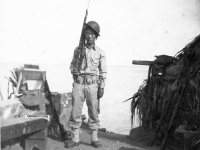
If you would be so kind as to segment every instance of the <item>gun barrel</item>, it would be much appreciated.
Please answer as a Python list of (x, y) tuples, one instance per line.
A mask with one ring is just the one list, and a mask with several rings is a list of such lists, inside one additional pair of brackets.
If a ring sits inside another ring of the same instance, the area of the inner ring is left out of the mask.
[(87, 18), (88, 14), (88, 10), (86, 10), (86, 11), (83, 23), (82, 27), (81, 34), (79, 42), (79, 47), (82, 47), (84, 43), (84, 31), (85, 25)]
[(132, 60), (132, 64), (137, 65), (150, 65), (155, 61), (150, 61), (138, 60)]

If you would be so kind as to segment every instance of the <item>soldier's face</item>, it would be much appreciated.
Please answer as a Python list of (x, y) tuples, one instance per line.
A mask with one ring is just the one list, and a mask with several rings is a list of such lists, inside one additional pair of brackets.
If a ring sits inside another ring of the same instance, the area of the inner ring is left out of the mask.
[(96, 38), (94, 31), (90, 29), (86, 29), (85, 34), (85, 38), (87, 42), (87, 43), (92, 44), (95, 42)]

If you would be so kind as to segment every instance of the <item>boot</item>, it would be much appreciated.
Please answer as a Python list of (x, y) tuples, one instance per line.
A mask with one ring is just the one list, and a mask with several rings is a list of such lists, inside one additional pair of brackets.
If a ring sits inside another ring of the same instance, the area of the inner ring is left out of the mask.
[(71, 148), (79, 145), (79, 128), (72, 128), (73, 138), (71, 141), (65, 141), (64, 144), (66, 148)]
[(92, 129), (91, 140), (91, 144), (93, 147), (98, 148), (102, 147), (101, 143), (98, 141), (98, 129), (94, 129), (93, 131)]
[(63, 131), (65, 132), (61, 132), (61, 137), (62, 141), (71, 141), (72, 139), (72, 135), (70, 131)]

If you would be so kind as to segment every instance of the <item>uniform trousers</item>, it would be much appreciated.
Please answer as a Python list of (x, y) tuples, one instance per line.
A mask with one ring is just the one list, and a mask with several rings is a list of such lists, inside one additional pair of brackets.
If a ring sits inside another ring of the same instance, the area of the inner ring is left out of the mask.
[(100, 127), (99, 123), (100, 123), (98, 116), (97, 110), (98, 106), (98, 101), (97, 97), (98, 85), (97, 83), (91, 84), (79, 84), (75, 82), (73, 83), (72, 96), (72, 111), (70, 119), (70, 126), (73, 128), (80, 128), (81, 124), (82, 124), (82, 120), (81, 118), (83, 105), (86, 99), (86, 103), (88, 108), (88, 123), (89, 127), (91, 130), (95, 130), (99, 128)]

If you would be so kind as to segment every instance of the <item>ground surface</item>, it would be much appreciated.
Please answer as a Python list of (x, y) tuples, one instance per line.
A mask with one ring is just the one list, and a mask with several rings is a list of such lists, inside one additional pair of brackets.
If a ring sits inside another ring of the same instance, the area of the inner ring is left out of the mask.
[[(158, 147), (150, 147), (144, 145), (146, 145), (144, 141), (134, 140), (134, 141), (129, 138), (128, 135), (124, 135), (107, 132), (101, 132), (100, 130), (99, 135), (99, 140), (102, 144), (103, 145), (100, 149), (99, 147), (98, 150), (157, 150), (160, 148)], [(75, 150), (91, 150), (96, 149), (98, 148), (93, 148), (90, 144), (91, 141), (90, 136), (90, 132), (86, 127), (82, 127), (80, 131), (80, 142), (79, 146), (70, 149)], [(65, 150), (68, 148), (64, 148), (64, 145), (58, 136), (57, 138), (54, 137), (49, 137), (47, 143), (47, 150)]]

